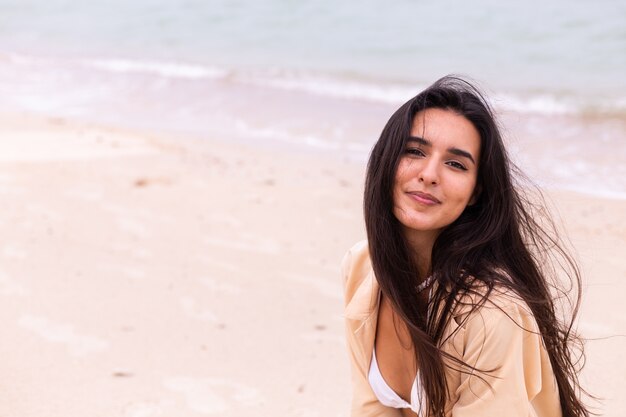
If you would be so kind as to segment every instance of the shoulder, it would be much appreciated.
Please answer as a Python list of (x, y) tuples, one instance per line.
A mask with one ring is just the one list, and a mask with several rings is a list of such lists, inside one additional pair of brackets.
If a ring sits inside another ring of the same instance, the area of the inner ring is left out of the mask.
[(496, 285), (489, 290), (486, 284), (481, 283), (473, 286), (471, 292), (460, 297), (453, 314), (456, 320), (469, 334), (499, 332), (506, 334), (512, 332), (521, 332), (538, 333), (538, 327), (532, 311), (524, 299), (511, 289), (501, 284)]
[(359, 272), (363, 272), (371, 267), (369, 255), (369, 249), (367, 240), (363, 240), (352, 246), (345, 254), (341, 263), (341, 270), (344, 286), (345, 287), (349, 278), (350, 278)]
[[(553, 409), (558, 409), (558, 389), (555, 384), (549, 356), (535, 317), (525, 301), (513, 291), (503, 286), (497, 286), (483, 294), (482, 301), (475, 305), (471, 311), (460, 316), (461, 320), (456, 337), (452, 338), (452, 346), (451, 353), (464, 363), (459, 366), (460, 372), (453, 373), (453, 388), (456, 396), (454, 406), (457, 415), (529, 415), (533, 401), (544, 391), (542, 400), (556, 405)], [(470, 296), (480, 298), (479, 293)]]
[(349, 299), (356, 289), (365, 279), (371, 270), (371, 264), (369, 254), (368, 240), (364, 240), (357, 243), (350, 248), (344, 256), (341, 265), (341, 274), (344, 291), (347, 299)]

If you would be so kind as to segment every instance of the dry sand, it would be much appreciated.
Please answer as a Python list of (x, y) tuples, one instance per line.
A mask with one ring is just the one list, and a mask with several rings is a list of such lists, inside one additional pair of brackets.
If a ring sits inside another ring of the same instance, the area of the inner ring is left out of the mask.
[[(342, 305), (337, 265), (347, 248), (364, 237), (361, 212), (363, 166), (323, 155), (244, 144), (227, 144), (206, 139), (163, 137), (61, 120), (22, 115), (0, 115), (0, 193), (3, 202), (0, 217), (0, 317), (3, 333), (0, 349), (0, 416), (18, 417), (266, 416), (314, 417), (347, 416), (350, 390), (343, 332)], [(626, 202), (560, 192), (552, 194), (585, 271), (585, 294), (579, 329), (589, 338), (614, 337), (589, 341), (587, 367), (582, 377), (592, 392), (606, 399), (599, 411), (614, 417), (626, 415), (624, 395), (626, 336), (626, 323), (623, 298), (626, 293)]]

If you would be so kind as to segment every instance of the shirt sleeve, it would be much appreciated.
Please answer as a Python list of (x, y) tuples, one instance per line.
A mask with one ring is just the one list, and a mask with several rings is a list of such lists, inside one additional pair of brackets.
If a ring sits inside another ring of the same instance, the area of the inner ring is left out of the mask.
[(535, 319), (529, 311), (517, 303), (511, 301), (510, 305), (499, 307), (487, 304), (469, 316), (465, 325), (464, 349), (462, 359), (468, 366), (462, 366), (461, 380), (456, 392), (457, 401), (453, 406), (452, 417), (526, 417), (535, 415), (531, 402), (541, 390), (542, 378), (542, 349), (545, 349)]

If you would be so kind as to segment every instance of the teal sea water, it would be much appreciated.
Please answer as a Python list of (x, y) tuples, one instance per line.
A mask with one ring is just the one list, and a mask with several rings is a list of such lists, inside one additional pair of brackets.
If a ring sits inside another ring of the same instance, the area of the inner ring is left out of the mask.
[[(519, 162), (536, 178), (552, 186), (626, 197), (626, 168), (620, 167), (626, 155), (626, 2), (602, 0), (593, 3), (574, 0), (506, 2), (492, 0), (454, 1), (365, 0), (360, 2), (265, 0), (254, 1), (220, 0), (152, 0), (79, 2), (75, 0), (0, 0), (0, 110), (33, 112), (159, 130), (241, 139), (284, 142), (323, 151), (332, 150), (363, 159), (393, 109), (437, 78), (448, 73), (466, 74), (479, 81), (510, 128), (511, 145)], [(602, 187), (592, 180), (603, 177)]]

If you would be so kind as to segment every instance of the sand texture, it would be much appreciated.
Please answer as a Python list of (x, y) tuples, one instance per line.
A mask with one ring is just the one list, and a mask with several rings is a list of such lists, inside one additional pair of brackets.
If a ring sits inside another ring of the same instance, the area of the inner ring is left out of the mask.
[[(112, 417), (245, 416), (336, 417), (348, 415), (350, 380), (344, 342), (339, 263), (346, 249), (364, 237), (361, 210), (361, 196), (364, 166), (324, 155), (242, 143), (228, 144), (207, 139), (163, 137), (68, 121), (21, 115), (1, 115), (0, 120), (0, 317), (3, 333), (0, 349), (0, 415), (4, 417)], [(584, 269), (585, 290), (579, 328), (589, 340), (587, 366), (582, 378), (592, 392), (606, 399), (599, 411), (610, 417), (626, 415), (626, 403), (622, 392), (626, 374), (626, 322), (623, 299), (626, 292), (626, 202), (562, 192), (551, 194)]]

